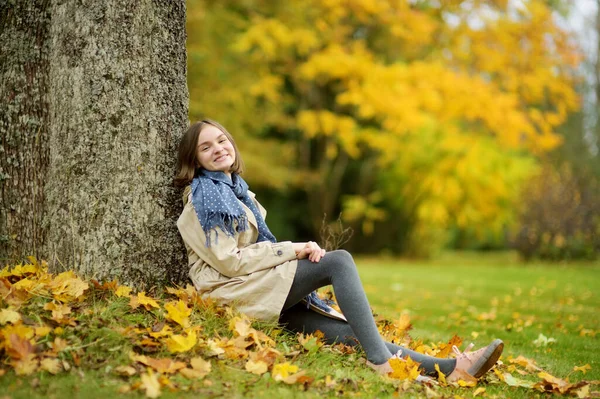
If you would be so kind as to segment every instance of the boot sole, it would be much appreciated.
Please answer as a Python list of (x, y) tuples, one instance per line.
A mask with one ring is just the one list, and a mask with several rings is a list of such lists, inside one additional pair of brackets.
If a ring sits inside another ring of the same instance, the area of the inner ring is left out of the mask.
[(478, 362), (473, 365), (468, 369), (468, 373), (476, 378), (479, 378), (489, 371), (496, 363), (500, 357), (502, 353), (504, 345), (503, 341), (499, 339), (496, 339), (489, 345), (484, 353), (481, 357)]

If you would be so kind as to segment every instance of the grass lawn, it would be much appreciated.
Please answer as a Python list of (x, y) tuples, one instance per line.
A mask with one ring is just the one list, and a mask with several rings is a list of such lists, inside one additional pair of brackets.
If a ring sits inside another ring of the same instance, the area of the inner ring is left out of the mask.
[[(519, 264), (509, 253), (495, 254), (451, 253), (433, 261), (417, 261), (359, 258), (356, 262), (374, 312), (388, 319), (395, 320), (407, 312), (413, 325), (410, 336), (427, 344), (448, 341), (455, 333), (464, 339), (463, 349), (472, 340), (478, 348), (495, 338), (502, 338), (506, 344), (502, 362), (508, 367), (510, 357), (525, 356), (552, 375), (575, 382), (581, 380), (600, 380), (600, 295), (600, 264)], [(0, 398), (98, 398), (103, 397), (140, 398), (146, 396), (138, 387), (141, 374), (146, 374), (145, 368), (129, 359), (131, 350), (141, 353), (146, 349), (132, 331), (150, 328), (166, 320), (163, 309), (131, 310), (128, 298), (118, 298), (111, 293), (96, 294), (73, 306), (72, 322), (60, 335), (69, 345), (56, 356), (63, 362), (62, 371), (55, 375), (42, 370), (22, 377), (15, 375), (5, 351), (0, 351)], [(199, 344), (190, 353), (172, 354), (162, 345), (148, 351), (148, 356), (188, 362), (190, 357), (200, 356), (210, 361), (213, 369), (202, 379), (189, 380), (176, 373), (165, 375), (161, 382), (162, 398), (254, 397), (258, 398), (377, 397), (474, 397), (477, 388), (434, 387), (432, 391), (418, 384), (407, 386), (396, 380), (384, 380), (367, 368), (360, 353), (341, 354), (339, 350), (326, 347), (319, 349), (299, 345), (297, 338), (289, 334), (277, 334), (276, 325), (254, 323), (255, 327), (274, 337), (281, 356), (277, 363), (288, 362), (304, 370), (309, 379), (292, 385), (274, 381), (270, 372), (260, 375), (251, 374), (244, 369), (247, 359), (242, 356), (221, 360), (210, 356), (206, 342)], [(232, 336), (227, 323), (231, 315), (195, 306), (190, 318), (191, 325), (202, 326), (201, 337)], [(476, 397), (497, 398), (545, 398), (553, 396), (530, 389), (509, 386), (492, 378), (477, 385), (482, 388)], [(48, 299), (34, 297), (24, 309), (29, 324), (49, 322), (49, 311), (42, 308)], [(36, 341), (38, 352), (50, 348), (55, 337), (53, 333)], [(118, 366), (133, 366), (134, 375), (125, 377), (116, 372)], [(534, 372), (524, 376), (509, 370), (516, 377), (532, 381), (539, 381)], [(591, 365), (587, 374), (573, 371), (573, 366)], [(591, 385), (591, 391), (600, 391), (600, 385)], [(8, 306), (0, 300), (0, 309)]]

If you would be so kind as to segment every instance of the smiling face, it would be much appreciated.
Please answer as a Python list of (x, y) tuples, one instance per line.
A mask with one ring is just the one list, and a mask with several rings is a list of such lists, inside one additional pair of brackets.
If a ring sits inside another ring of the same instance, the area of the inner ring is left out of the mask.
[(198, 137), (196, 156), (198, 162), (203, 169), (210, 171), (221, 171), (230, 176), (232, 167), (236, 159), (236, 152), (234, 146), (225, 133), (213, 125), (207, 124), (202, 129)]

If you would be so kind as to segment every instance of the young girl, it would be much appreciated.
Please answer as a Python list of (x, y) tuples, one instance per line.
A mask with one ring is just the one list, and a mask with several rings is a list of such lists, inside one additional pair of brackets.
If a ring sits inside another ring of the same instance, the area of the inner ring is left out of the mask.
[[(184, 207), (177, 224), (187, 250), (190, 269), (189, 275), (198, 292), (223, 304), (231, 304), (247, 315), (262, 320), (278, 319), (289, 331), (311, 333), (317, 330), (323, 332), (328, 343), (339, 342), (354, 346), (357, 341), (367, 355), (367, 365), (383, 375), (392, 371), (388, 359), (411, 357), (426, 375), (436, 376), (435, 364), (447, 377), (447, 381), (466, 380), (481, 377), (496, 363), (503, 349), (502, 340), (496, 340), (478, 351), (470, 352), (472, 344), (462, 354), (455, 346), (456, 359), (442, 359), (424, 355), (384, 341), (379, 334), (374, 320), (352, 256), (343, 249), (326, 253), (316, 242), (277, 242), (265, 222), (266, 211), (257, 201), (242, 177), (243, 163), (233, 137), (225, 128), (215, 121), (205, 120), (191, 125), (184, 135), (179, 146), (176, 184), (185, 188), (183, 197)], [(343, 315), (334, 311), (315, 296), (314, 290), (331, 284)]]

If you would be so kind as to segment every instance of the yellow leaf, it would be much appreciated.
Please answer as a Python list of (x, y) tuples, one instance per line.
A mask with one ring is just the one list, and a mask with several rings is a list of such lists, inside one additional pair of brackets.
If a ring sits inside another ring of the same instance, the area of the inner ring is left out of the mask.
[(16, 375), (29, 375), (36, 371), (38, 366), (38, 362), (34, 354), (30, 354), (20, 359), (11, 361), (13, 367)]
[(171, 374), (176, 372), (176, 371), (185, 367), (185, 363), (172, 360), (168, 358), (156, 359), (142, 355), (130, 354), (130, 358), (135, 361), (139, 362), (154, 369), (156, 371), (160, 373), (167, 373)]
[(6, 308), (8, 309), (4, 309), (0, 310), (0, 325), (3, 325), (9, 323), (15, 324), (17, 321), (21, 319), (21, 317), (19, 313), (14, 310), (10, 308)]
[(474, 397), (484, 393), (486, 392), (486, 388), (482, 387), (480, 387), (476, 389), (473, 394)]
[(298, 370), (298, 366), (290, 364), (291, 363), (287, 362), (283, 363), (274, 365), (272, 372), (273, 377), (276, 381), (280, 381), (297, 372)]
[(49, 334), (52, 330), (53, 329), (47, 326), (42, 326), (40, 327), (35, 327), (35, 336), (38, 337), (44, 337)]
[(48, 285), (55, 299), (56, 299), (62, 302), (69, 302), (82, 296), (89, 287), (88, 283), (85, 282), (75, 275), (74, 271), (67, 271), (56, 276)]
[(582, 371), (585, 375), (587, 371), (592, 369), (590, 365), (588, 364), (583, 365), (585, 366), (575, 366), (573, 369), (573, 371)]
[(419, 369), (419, 363), (415, 362), (409, 357), (408, 357), (404, 359), (396, 358), (391, 358), (389, 361), (390, 367), (391, 365), (393, 371), (388, 375), (392, 378), (403, 380), (408, 380), (415, 381), (420, 374)]
[(70, 319), (65, 316), (71, 313), (71, 309), (68, 305), (64, 304), (58, 304), (51, 302), (45, 303), (44, 309), (52, 311), (52, 319), (57, 322), (67, 324)]
[(446, 375), (442, 372), (441, 371), (438, 364), (436, 362), (434, 366), (438, 374), (438, 380), (442, 385), (446, 385)]
[(131, 297), (130, 292), (131, 294), (132, 288), (125, 286), (120, 286), (116, 289), (115, 294), (116, 296), (121, 297)]
[(164, 307), (167, 312), (167, 318), (177, 323), (183, 327), (188, 328), (190, 323), (188, 318), (191, 314), (192, 310), (188, 308), (186, 304), (180, 300), (176, 302), (171, 302), (167, 303)]
[(267, 363), (261, 360), (256, 361), (250, 360), (249, 359), (245, 366), (245, 369), (249, 372), (257, 375), (261, 375), (267, 372), (268, 371), (268, 367)]
[(169, 351), (173, 353), (180, 352), (185, 352), (190, 350), (196, 345), (197, 341), (197, 337), (195, 331), (192, 330), (187, 333), (187, 336), (179, 335), (173, 335), (166, 340), (166, 344)]
[(142, 387), (146, 392), (146, 396), (150, 398), (155, 398), (159, 397), (161, 393), (160, 384), (156, 375), (152, 371), (151, 369), (148, 369), (148, 374), (141, 374), (141, 381)]
[(40, 368), (52, 374), (56, 374), (61, 371), (61, 364), (59, 360), (54, 358), (44, 358), (40, 363)]
[(130, 305), (132, 309), (136, 309), (140, 306), (143, 306), (146, 310), (150, 310), (153, 308), (160, 308), (157, 302), (152, 298), (146, 296), (145, 292), (141, 291), (137, 296), (130, 296)]

